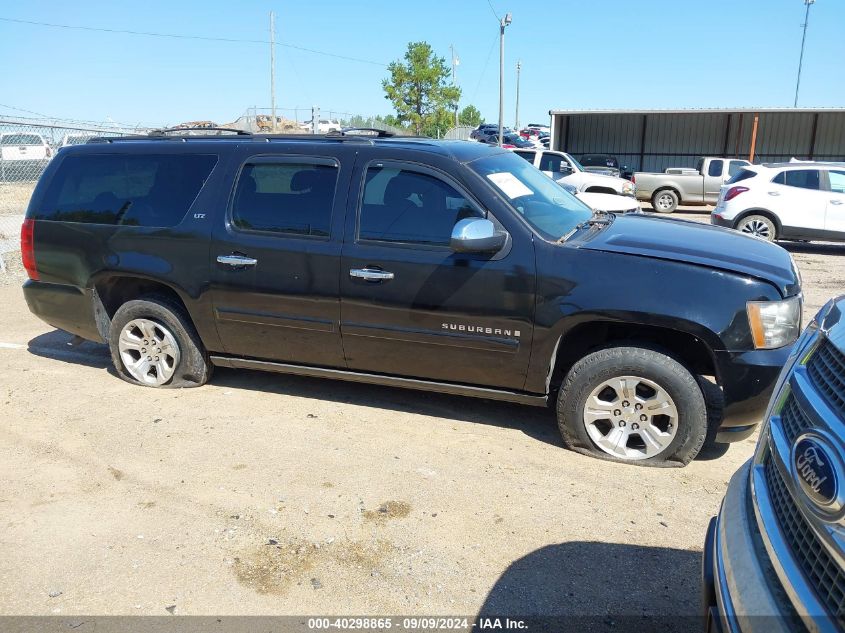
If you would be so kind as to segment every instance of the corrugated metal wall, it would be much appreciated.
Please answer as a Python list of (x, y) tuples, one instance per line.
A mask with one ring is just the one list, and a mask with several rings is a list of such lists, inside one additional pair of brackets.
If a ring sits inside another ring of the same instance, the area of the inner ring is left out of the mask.
[[(720, 156), (745, 158), (749, 157), (755, 113), (723, 111), (719, 112), (662, 113), (592, 113), (554, 114), (553, 121), (557, 148), (569, 152), (577, 157), (587, 153), (614, 154), (621, 163), (637, 171), (663, 171), (669, 167), (694, 167), (698, 156)], [(759, 112), (754, 163), (786, 161), (792, 158), (845, 161), (845, 112), (783, 112)]]

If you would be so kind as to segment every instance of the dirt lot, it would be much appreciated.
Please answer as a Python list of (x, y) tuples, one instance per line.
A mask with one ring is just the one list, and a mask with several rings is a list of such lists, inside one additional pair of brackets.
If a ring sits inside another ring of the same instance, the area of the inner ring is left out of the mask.
[[(456, 614), (497, 613), (674, 615), (698, 613), (700, 551), (708, 519), (717, 511), (728, 477), (752, 454), (754, 439), (733, 446), (719, 459), (697, 460), (685, 469), (651, 469), (614, 465), (562, 449), (551, 411), (387, 388), (219, 369), (210, 385), (197, 390), (157, 391), (127, 385), (112, 374), (106, 348), (90, 344), (69, 348), (68, 338), (29, 315), (17, 284), (0, 287), (0, 511), (5, 528), (0, 543), (0, 614)], [(845, 287), (845, 246), (801, 245), (792, 247), (804, 275), (807, 315)]]

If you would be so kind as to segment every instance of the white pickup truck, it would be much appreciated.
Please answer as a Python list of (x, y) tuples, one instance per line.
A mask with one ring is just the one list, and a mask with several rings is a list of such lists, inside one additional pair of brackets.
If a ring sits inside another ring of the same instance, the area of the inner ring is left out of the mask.
[(703, 157), (698, 159), (695, 170), (687, 168), (669, 168), (663, 173), (636, 172), (632, 179), (636, 185), (636, 197), (640, 200), (649, 201), (656, 212), (663, 213), (672, 213), (679, 204), (690, 205), (700, 205), (713, 204), (717, 202), (722, 185), (745, 166), (750, 165), (749, 161), (738, 159), (731, 159), (715, 157)]
[(514, 153), (528, 161), (554, 180), (571, 185), (581, 192), (612, 194), (634, 196), (635, 188), (631, 181), (618, 177), (588, 172), (583, 167), (576, 159), (569, 154), (564, 152), (536, 149), (514, 149)]
[(41, 174), (52, 156), (52, 149), (46, 141), (40, 134), (11, 132), (0, 134), (0, 180), (36, 180)]

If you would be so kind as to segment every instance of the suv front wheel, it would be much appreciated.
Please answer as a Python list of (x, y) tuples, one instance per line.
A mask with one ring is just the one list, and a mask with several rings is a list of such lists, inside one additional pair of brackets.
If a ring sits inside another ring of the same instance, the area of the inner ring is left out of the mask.
[(698, 382), (688, 369), (671, 357), (661, 352), (643, 347), (620, 346), (602, 349), (586, 356), (576, 363), (568, 373), (559, 392), (557, 403), (558, 424), (565, 444), (576, 451), (618, 461), (647, 465), (686, 465), (699, 453), (706, 438), (708, 421), (705, 400)]
[(125, 302), (116, 312), (112, 320), (109, 337), (109, 345), (113, 362), (119, 376), (131, 383), (152, 387), (194, 387), (207, 383), (213, 368), (198, 336), (189, 319), (178, 305), (166, 297), (151, 296)]

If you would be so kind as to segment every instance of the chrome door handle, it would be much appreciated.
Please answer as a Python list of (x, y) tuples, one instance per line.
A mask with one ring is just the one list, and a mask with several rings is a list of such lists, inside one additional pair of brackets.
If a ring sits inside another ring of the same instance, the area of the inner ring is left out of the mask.
[(257, 259), (239, 255), (218, 255), (216, 259), (218, 263), (235, 267), (249, 267), (257, 265), (258, 261)]
[(772, 196), (779, 196), (780, 194), (779, 192), (775, 191), (769, 191), (768, 194)]
[(843, 201), (841, 200), (836, 199), (829, 201), (834, 205), (842, 205), (843, 203)]
[(362, 279), (369, 281), (386, 281), (394, 279), (394, 273), (374, 268), (365, 268), (361, 269), (350, 269), (349, 274), (351, 278)]

